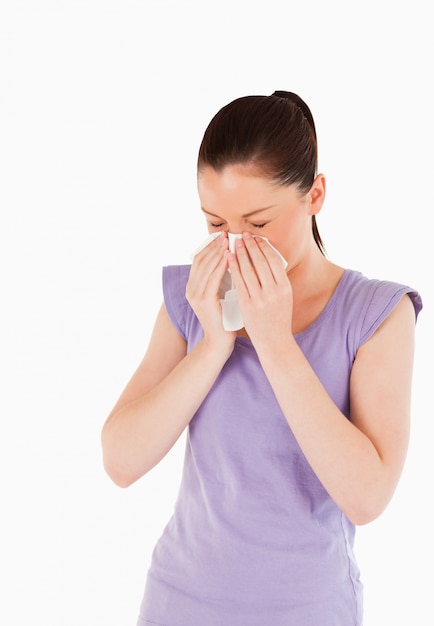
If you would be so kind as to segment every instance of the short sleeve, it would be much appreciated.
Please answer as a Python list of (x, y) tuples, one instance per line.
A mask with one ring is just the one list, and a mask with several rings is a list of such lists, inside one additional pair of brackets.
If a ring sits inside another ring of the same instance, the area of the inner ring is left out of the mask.
[(408, 286), (388, 281), (372, 281), (370, 284), (370, 291), (361, 328), (360, 339), (360, 346), (369, 339), (391, 312), (404, 295), (408, 294), (414, 306), (416, 319), (423, 306), (420, 294), (415, 290)]
[(162, 274), (164, 302), (170, 318), (177, 332), (187, 341), (186, 319), (189, 306), (185, 296), (185, 290), (189, 274), (190, 266), (167, 266), (163, 267)]

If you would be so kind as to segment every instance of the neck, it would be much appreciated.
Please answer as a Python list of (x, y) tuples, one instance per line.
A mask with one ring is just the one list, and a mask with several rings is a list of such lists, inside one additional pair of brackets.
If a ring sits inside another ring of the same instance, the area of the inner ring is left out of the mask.
[(288, 277), (290, 281), (295, 299), (302, 299), (322, 290), (322, 286), (328, 282), (328, 278), (337, 266), (327, 259), (314, 244), (316, 248), (313, 248), (297, 263), (288, 271)]
[(324, 308), (335, 290), (344, 272), (344, 268), (335, 265), (325, 257), (319, 251), (305, 258), (288, 272), (293, 292), (293, 333), (304, 331), (318, 316)]

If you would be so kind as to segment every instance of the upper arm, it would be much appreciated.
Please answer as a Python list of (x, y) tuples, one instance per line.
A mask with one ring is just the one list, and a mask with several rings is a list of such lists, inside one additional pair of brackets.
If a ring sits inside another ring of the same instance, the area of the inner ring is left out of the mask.
[(352, 423), (362, 431), (372, 442), (389, 473), (391, 489), (394, 489), (401, 473), (407, 451), (410, 425), (410, 414), (414, 343), (415, 314), (413, 304), (406, 294), (399, 302), (368, 341), (359, 348), (352, 371), (350, 383), (350, 416)]
[(164, 304), (163, 303), (158, 313), (147, 350), (141, 362), (119, 398), (110, 415), (114, 414), (124, 405), (138, 398), (157, 385), (167, 376), (186, 355), (186, 342), (178, 333), (171, 321)]

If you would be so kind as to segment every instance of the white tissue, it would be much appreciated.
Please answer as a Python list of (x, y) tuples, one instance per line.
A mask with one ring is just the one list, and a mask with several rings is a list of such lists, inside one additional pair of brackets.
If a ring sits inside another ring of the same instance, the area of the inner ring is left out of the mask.
[[(229, 269), (225, 274), (221, 283), (219, 291), (220, 300), (222, 308), (222, 319), (224, 329), (228, 331), (235, 331), (243, 328), (244, 324), (239, 306), (238, 297)], [(191, 256), (193, 257), (203, 249), (214, 239), (222, 233), (216, 232), (207, 237)], [(235, 240), (241, 238), (241, 234), (228, 233), (229, 249), (231, 252), (235, 252)], [(282, 264), (286, 269), (287, 262), (275, 247), (265, 237), (261, 237), (272, 247), (282, 260)]]

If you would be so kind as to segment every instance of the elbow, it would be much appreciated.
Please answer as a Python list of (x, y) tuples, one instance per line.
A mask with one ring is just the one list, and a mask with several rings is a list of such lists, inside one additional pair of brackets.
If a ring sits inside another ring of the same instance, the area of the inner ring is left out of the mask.
[(130, 486), (141, 477), (131, 466), (130, 455), (123, 454), (116, 443), (112, 441), (107, 432), (103, 430), (101, 439), (102, 451), (102, 459), (104, 470), (112, 481), (118, 486), (122, 488), (126, 488)]
[(162, 452), (152, 441), (141, 442), (140, 446), (135, 445), (129, 439), (125, 440), (118, 433), (112, 429), (105, 427), (102, 432), (101, 438), (103, 465), (106, 472), (112, 481), (118, 486), (122, 488), (129, 487), (152, 469), (164, 455), (165, 451)]
[(138, 480), (139, 476), (134, 475), (133, 473), (126, 468), (121, 467), (120, 465), (110, 461), (104, 454), (103, 457), (103, 465), (106, 472), (109, 477), (118, 487), (122, 488), (126, 488), (130, 486)]
[(396, 477), (389, 472), (386, 471), (381, 474), (377, 473), (372, 479), (363, 481), (349, 491), (345, 494), (341, 493), (340, 503), (336, 502), (351, 523), (357, 526), (364, 526), (378, 519), (383, 513), (387, 507), (392, 497), (396, 487), (397, 482)]
[(378, 518), (381, 514), (381, 512), (378, 513), (369, 511), (359, 511), (352, 513), (354, 512), (345, 513), (350, 522), (356, 526), (361, 526), (366, 525)]
[(373, 499), (367, 499), (361, 498), (356, 502), (352, 503), (346, 507), (341, 507), (344, 513), (351, 523), (357, 526), (363, 526), (368, 524), (377, 519), (383, 512), (387, 506), (387, 502), (381, 501), (376, 501)]

